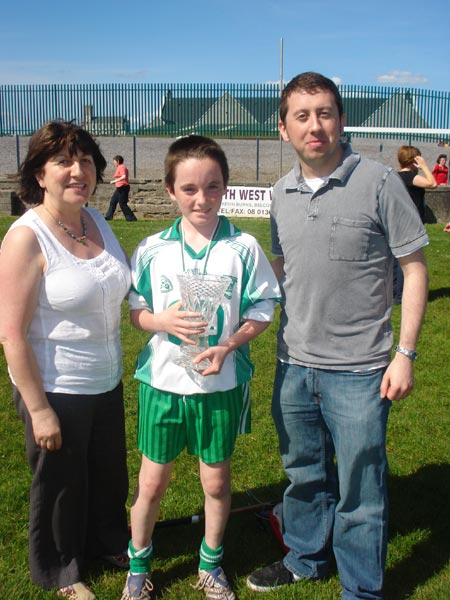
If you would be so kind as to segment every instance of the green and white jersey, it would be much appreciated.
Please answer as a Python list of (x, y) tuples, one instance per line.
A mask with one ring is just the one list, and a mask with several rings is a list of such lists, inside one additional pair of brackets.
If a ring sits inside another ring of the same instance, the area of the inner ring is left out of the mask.
[[(183, 252), (182, 239), (179, 228), (181, 218), (177, 219), (171, 227), (164, 231), (146, 238), (139, 244), (132, 257), (132, 289), (129, 296), (130, 309), (147, 309), (156, 314), (161, 312), (181, 299), (177, 275), (186, 270), (196, 269), (203, 274), (226, 276), (230, 282), (221, 304), (209, 325), (209, 346), (216, 345), (228, 339), (241, 325), (243, 321), (250, 319), (267, 322), (272, 320), (275, 306), (281, 300), (279, 287), (271, 266), (262, 249), (254, 237), (239, 230), (225, 217), (221, 216), (217, 230), (209, 248), (196, 253), (186, 244)], [(229, 390), (250, 380), (253, 373), (253, 365), (250, 360), (248, 344), (228, 354), (219, 374), (205, 377), (174, 363), (179, 354), (180, 339), (163, 332), (156, 332), (138, 356), (135, 376), (138, 380), (160, 390), (187, 395)]]

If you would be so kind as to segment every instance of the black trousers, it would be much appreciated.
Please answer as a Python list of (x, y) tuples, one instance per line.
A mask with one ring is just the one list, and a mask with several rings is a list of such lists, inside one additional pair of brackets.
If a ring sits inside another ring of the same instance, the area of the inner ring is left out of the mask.
[(136, 221), (137, 219), (134, 214), (128, 206), (128, 197), (130, 188), (129, 184), (124, 186), (116, 187), (115, 191), (110, 201), (109, 208), (105, 216), (106, 219), (109, 220), (113, 218), (117, 205), (119, 205), (127, 221)]
[(123, 398), (123, 390), (121, 382), (114, 390), (98, 395), (80, 395), (47, 393), (48, 400), (60, 419), (62, 434), (62, 448), (56, 451), (42, 450), (35, 442), (29, 414), (18, 391), (14, 392), (17, 410), (25, 423), (27, 456), (33, 475), (30, 492), (29, 543), (30, 572), (32, 581), (46, 589), (60, 588), (82, 580), (82, 571), (85, 560), (107, 554), (115, 554), (126, 550), (129, 538), (126, 509), (128, 489)]

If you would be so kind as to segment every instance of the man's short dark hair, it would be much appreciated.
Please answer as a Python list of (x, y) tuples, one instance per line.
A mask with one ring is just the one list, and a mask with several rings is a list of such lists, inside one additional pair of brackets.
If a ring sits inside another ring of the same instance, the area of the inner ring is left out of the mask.
[(279, 110), (280, 119), (284, 124), (288, 110), (288, 99), (292, 93), (303, 91), (312, 94), (322, 91), (328, 91), (333, 94), (340, 117), (344, 114), (342, 98), (336, 84), (330, 79), (316, 72), (305, 72), (294, 77), (286, 86), (282, 92), (280, 99)]

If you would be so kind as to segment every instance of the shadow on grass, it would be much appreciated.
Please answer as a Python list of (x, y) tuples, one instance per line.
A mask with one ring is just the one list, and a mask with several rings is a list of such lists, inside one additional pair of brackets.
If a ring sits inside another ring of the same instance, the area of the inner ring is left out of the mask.
[(388, 571), (386, 577), (386, 597), (390, 600), (399, 600), (409, 597), (418, 586), (423, 584), (444, 568), (450, 559), (450, 548), (448, 542), (450, 527), (450, 513), (448, 509), (450, 498), (450, 464), (431, 464), (421, 468), (416, 472), (404, 477), (390, 477), (389, 482), (390, 512), (390, 537), (399, 536), (407, 536), (416, 531), (427, 531), (426, 540), (415, 545), (409, 555), (403, 558)]
[[(448, 545), (448, 532), (450, 528), (450, 515), (448, 508), (450, 493), (450, 464), (435, 464), (425, 466), (414, 473), (404, 477), (391, 476), (388, 483), (390, 502), (390, 543), (402, 546), (396, 553), (401, 557), (386, 572), (385, 600), (402, 600), (411, 596), (417, 587), (424, 584), (445, 567), (450, 558), (450, 549)], [(267, 508), (231, 513), (225, 536), (225, 548), (224, 567), (231, 581), (248, 575), (257, 568), (281, 559), (284, 554), (269, 525)], [(204, 523), (202, 519), (198, 523), (158, 527), (154, 533), (155, 559), (152, 580), (155, 586), (152, 598), (161, 598), (167, 589), (175, 585), (186, 585), (195, 582), (198, 565), (198, 553), (204, 530)], [(232, 509), (256, 505), (255, 497), (263, 502), (275, 503), (281, 500), (287, 481), (281, 481), (277, 484), (252, 490), (253, 498), (245, 493), (234, 493), (232, 500)], [(416, 542), (408, 553), (401, 538), (408, 538), (415, 532), (423, 532), (422, 541)], [(330, 577), (336, 577), (336, 567), (333, 559), (330, 566)], [(203, 509), (200, 505), (193, 514), (201, 514)]]
[(432, 302), (435, 300), (445, 297), (450, 297), (450, 287), (445, 287), (447, 288), (441, 288), (433, 290), (429, 290), (428, 298), (428, 302)]

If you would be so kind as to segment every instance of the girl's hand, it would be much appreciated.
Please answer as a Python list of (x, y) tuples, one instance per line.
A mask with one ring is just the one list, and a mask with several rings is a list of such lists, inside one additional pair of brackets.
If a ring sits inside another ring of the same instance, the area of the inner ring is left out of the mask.
[(198, 336), (204, 332), (208, 323), (202, 319), (201, 313), (187, 311), (182, 309), (182, 302), (180, 301), (156, 315), (160, 326), (159, 329), (178, 338), (182, 341), (189, 344), (193, 345), (197, 342), (192, 337)]
[(224, 362), (227, 355), (230, 351), (230, 347), (218, 345), (209, 348), (195, 357), (193, 361), (194, 364), (198, 364), (203, 360), (207, 359), (210, 361), (210, 365), (204, 370), (199, 372), (205, 376), (212, 375), (220, 373)]

